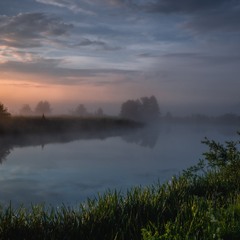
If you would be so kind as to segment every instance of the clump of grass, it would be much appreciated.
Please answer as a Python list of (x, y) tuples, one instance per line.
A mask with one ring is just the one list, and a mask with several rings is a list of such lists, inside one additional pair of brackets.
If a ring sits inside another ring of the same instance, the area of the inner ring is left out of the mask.
[(96, 239), (125, 240), (137, 240), (141, 239), (148, 240), (179, 239), (240, 239), (240, 153), (237, 147), (240, 142), (228, 142), (223, 145), (207, 139), (203, 142), (209, 146), (209, 151), (204, 154), (205, 158), (197, 165), (188, 169), (178, 176), (174, 176), (170, 182), (163, 184), (156, 184), (145, 188), (139, 187), (132, 188), (125, 194), (116, 191), (103, 194), (80, 204), (78, 208), (64, 206), (53, 208), (42, 205), (33, 206), (29, 209), (22, 207), (14, 210), (11, 205), (7, 208), (0, 208), (0, 239), (78, 239), (91, 240)]

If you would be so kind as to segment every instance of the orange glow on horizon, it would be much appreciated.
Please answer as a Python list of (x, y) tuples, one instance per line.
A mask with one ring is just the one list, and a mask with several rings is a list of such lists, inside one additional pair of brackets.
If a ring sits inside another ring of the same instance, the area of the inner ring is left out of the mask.
[(54, 105), (63, 105), (63, 113), (64, 111), (64, 105), (71, 103), (79, 104), (80, 103), (85, 104), (87, 103), (110, 102), (114, 101), (112, 94), (108, 94), (111, 92), (108, 86), (100, 86), (91, 84), (71, 85), (65, 85), (46, 83), (40, 83), (39, 81), (25, 80), (7, 80), (0, 77), (0, 102), (6, 105), (11, 112), (18, 113), (21, 108), (24, 104), (29, 104), (33, 109), (36, 105), (36, 103), (42, 100), (46, 100), (50, 102), (54, 110)]
[[(53, 109), (53, 113), (64, 113), (69, 112), (69, 109), (74, 109), (79, 103), (88, 106), (104, 107), (104, 105), (113, 105), (117, 106), (127, 99), (136, 99), (142, 96), (153, 94), (153, 89), (144, 85), (137, 85), (133, 82), (122, 82), (118, 76), (110, 75), (112, 76), (97, 76), (73, 78), (66, 78), (58, 79), (55, 77), (49, 76), (45, 74), (21, 74), (14, 72), (0, 72), (0, 102), (1, 102), (8, 107), (9, 111), (14, 114), (18, 114), (24, 104), (29, 104), (32, 109), (33, 109), (39, 101), (49, 101)], [(58, 83), (61, 79), (62, 84)]]

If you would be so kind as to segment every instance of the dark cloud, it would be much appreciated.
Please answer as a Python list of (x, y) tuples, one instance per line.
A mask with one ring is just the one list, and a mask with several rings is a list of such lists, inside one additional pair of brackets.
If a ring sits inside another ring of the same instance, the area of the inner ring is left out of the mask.
[(36, 2), (32, 0), (20, 0), (22, 1), (16, 0), (10, 0), (12, 1), (6, 0), (1, 0), (0, 3), (0, 15), (5, 15), (12, 16), (17, 14), (21, 12), (30, 12), (34, 9), (38, 9), (38, 11), (42, 11), (47, 10), (43, 5)]
[(71, 47), (97, 47), (103, 50), (107, 50), (112, 51), (121, 49), (121, 48), (116, 46), (112, 46), (107, 43), (103, 41), (96, 40), (92, 40), (85, 38), (84, 37), (81, 41), (76, 44), (75, 44)]
[(43, 40), (52, 37), (58, 37), (64, 35), (72, 28), (72, 24), (67, 24), (63, 22), (59, 19), (48, 15), (43, 13), (22, 13), (11, 17), (7, 16), (0, 16), (0, 33), (1, 31), (0, 40), (0, 44), (7, 46), (21, 48), (38, 47), (43, 45)]
[(222, 7), (226, 7), (239, 6), (239, 1), (237, 0), (210, 0), (212, 1), (206, 0), (180, 0), (182, 1), (176, 0), (122, 0), (106, 0), (109, 4), (113, 4), (117, 6), (121, 6), (136, 7), (136, 8), (152, 12), (167, 13), (190, 13), (203, 11), (210, 10)]
[(240, 5), (239, 8), (232, 8), (224, 10), (220, 9), (214, 11), (208, 12), (202, 14), (198, 14), (194, 15), (190, 18), (183, 25), (185, 29), (190, 29), (197, 32), (207, 32), (211, 31), (226, 32), (240, 32)]
[(147, 10), (155, 12), (166, 13), (180, 13), (178, 12), (185, 13), (190, 13), (204, 11), (218, 8), (226, 5), (227, 6), (232, 6), (232, 5), (237, 3), (237, 1), (235, 0), (182, 0), (181, 1), (177, 0), (155, 0), (148, 3), (146, 2), (143, 6)]
[(185, 0), (181, 1), (173, 0), (164, 0), (160, 1), (155, 1), (154, 3), (144, 6), (147, 11), (151, 11), (156, 13), (160, 13), (164, 14), (169, 13), (181, 14), (187, 17), (184, 27), (190, 29), (197, 31), (197, 32), (202, 31), (240, 31), (240, 25), (239, 27), (240, 17), (240, 2), (236, 0)]
[(189, 62), (196, 61), (201, 62), (208, 65), (212, 66), (220, 64), (225, 64), (230, 65), (235, 63), (240, 63), (240, 54), (231, 54), (225, 55), (221, 54), (209, 55), (197, 53), (169, 53), (171, 54), (166, 54), (162, 56), (162, 57), (175, 59), (187, 61), (191, 61)]
[(154, 0), (150, 1), (144, 0), (108, 0), (109, 3), (114, 3), (115, 6), (124, 6), (133, 9), (150, 13), (169, 14), (175, 14), (187, 17), (187, 19), (184, 25), (186, 28), (191, 29), (198, 31), (208, 31), (212, 30), (223, 31), (240, 31), (240, 25), (239, 27), (240, 17), (240, 1), (238, 0), (176, 0)]
[(94, 45), (101, 46), (105, 46), (106, 44), (105, 42), (96, 40), (90, 40), (86, 38), (82, 39), (77, 45), (78, 46), (89, 46)]

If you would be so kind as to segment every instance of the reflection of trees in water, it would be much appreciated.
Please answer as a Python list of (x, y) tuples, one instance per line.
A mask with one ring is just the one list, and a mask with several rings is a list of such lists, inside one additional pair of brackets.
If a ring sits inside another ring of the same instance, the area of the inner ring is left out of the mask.
[(0, 164), (4, 161), (5, 161), (7, 157), (10, 153), (12, 148), (7, 144), (2, 143), (2, 141), (0, 141)]
[(105, 131), (93, 132), (82, 134), (76, 134), (74, 133), (54, 135), (54, 134), (50, 135), (46, 134), (40, 135), (29, 135), (14, 137), (12, 136), (0, 138), (0, 163), (6, 160), (8, 156), (14, 147), (38, 146), (42, 146), (43, 150), (44, 146), (50, 143), (65, 143), (81, 139), (89, 140), (94, 139), (99, 139), (103, 140), (109, 137), (120, 136), (125, 141), (129, 143), (135, 143), (141, 146), (145, 147), (154, 148), (158, 139), (159, 133), (159, 127), (145, 127), (143, 128), (133, 129), (129, 131), (122, 131), (121, 129), (113, 131)]
[(123, 136), (122, 139), (127, 142), (130, 143), (134, 143), (140, 146), (145, 147), (154, 148), (157, 142), (159, 135), (160, 129), (158, 125), (155, 126), (147, 127), (135, 130), (136, 131), (132, 131), (128, 134)]

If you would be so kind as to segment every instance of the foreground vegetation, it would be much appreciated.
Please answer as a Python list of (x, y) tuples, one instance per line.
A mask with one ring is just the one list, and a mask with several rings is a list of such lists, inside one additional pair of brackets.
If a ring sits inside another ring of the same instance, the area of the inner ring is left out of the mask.
[(57, 208), (53, 208), (42, 205), (32, 206), (31, 210), (23, 207), (16, 209), (10, 206), (0, 209), (0, 239), (77, 239), (132, 240), (136, 240), (191, 239), (240, 239), (240, 161), (239, 142), (226, 142), (224, 145), (205, 139), (204, 143), (208, 145), (209, 151), (204, 154), (204, 159), (199, 164), (188, 169), (178, 176), (173, 177), (171, 181), (162, 185), (158, 184), (145, 188), (137, 187), (130, 190), (125, 194), (117, 192), (109, 192), (94, 199), (90, 199), (76, 208), (64, 206)]

